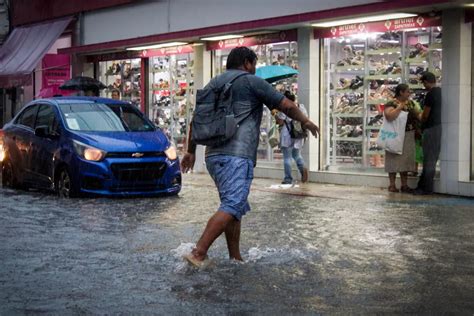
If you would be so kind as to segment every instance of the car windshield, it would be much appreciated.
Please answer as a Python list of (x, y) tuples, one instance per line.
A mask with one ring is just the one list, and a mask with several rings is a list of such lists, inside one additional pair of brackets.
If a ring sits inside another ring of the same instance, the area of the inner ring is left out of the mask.
[(61, 104), (60, 109), (64, 117), (68, 129), (79, 131), (103, 131), (107, 132), (124, 131), (140, 132), (147, 131), (154, 131), (155, 129), (151, 124), (142, 117), (138, 110), (134, 109), (131, 105), (121, 104), (85, 103), (79, 104)]

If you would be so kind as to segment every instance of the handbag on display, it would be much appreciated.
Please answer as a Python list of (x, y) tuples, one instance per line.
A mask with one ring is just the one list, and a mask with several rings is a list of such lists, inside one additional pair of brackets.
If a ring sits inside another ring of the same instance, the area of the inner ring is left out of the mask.
[(407, 121), (408, 116), (408, 112), (401, 111), (397, 118), (391, 121), (386, 119), (385, 114), (383, 119), (383, 123), (378, 135), (376, 142), (377, 145), (382, 148), (389, 152), (400, 155), (403, 154), (403, 147), (405, 135), (405, 129)]

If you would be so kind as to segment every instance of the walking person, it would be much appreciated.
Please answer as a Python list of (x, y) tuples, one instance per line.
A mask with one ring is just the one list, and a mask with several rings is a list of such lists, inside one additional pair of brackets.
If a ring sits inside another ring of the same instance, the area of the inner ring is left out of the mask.
[[(218, 209), (208, 221), (203, 233), (192, 252), (184, 257), (188, 262), (200, 268), (206, 263), (208, 250), (214, 241), (224, 232), (225, 235), (230, 259), (242, 261), (240, 250), (240, 240), (241, 220), (243, 215), (251, 209), (247, 200), (253, 178), (253, 169), (256, 164), (257, 150), (259, 139), (263, 108), (264, 103), (270, 110), (277, 109), (285, 113), (290, 117), (297, 120), (316, 137), (320, 129), (304, 115), (294, 103), (275, 90), (272, 86), (262, 79), (255, 76), (257, 57), (254, 51), (246, 47), (238, 47), (233, 49), (228, 56), (226, 67), (226, 72), (212, 79), (208, 85), (220, 86), (228, 82), (243, 72), (249, 73), (235, 80), (232, 85), (233, 105), (234, 113), (239, 122), (239, 128), (233, 137), (227, 142), (222, 145), (213, 147), (206, 146), (206, 166), (219, 192), (220, 202)], [(192, 129), (189, 138), (187, 152), (181, 162), (182, 171), (187, 172), (193, 168), (195, 160), (195, 152), (196, 146), (191, 140)]]
[(441, 111), (442, 101), (441, 88), (436, 86), (436, 78), (434, 74), (430, 72), (424, 72), (420, 79), (427, 91), (423, 105), (423, 111), (420, 115), (420, 119), (422, 123), (423, 136), (422, 137), (423, 159), (423, 167), (421, 175), (419, 179), (417, 187), (414, 193), (419, 195), (432, 194), (433, 192), (433, 185), (437, 161), (439, 157), (441, 146), (441, 135), (442, 131), (441, 120)]
[(386, 104), (385, 103), (384, 112), (385, 118), (390, 121), (395, 120), (399, 116), (402, 111), (408, 112), (407, 122), (405, 128), (405, 135), (402, 154), (401, 155), (385, 151), (385, 170), (389, 175), (389, 179), (390, 183), (388, 189), (389, 192), (400, 192), (396, 186), (396, 174), (400, 172), (401, 184), (401, 192), (406, 193), (413, 193), (414, 190), (409, 187), (407, 183), (407, 172), (415, 172), (415, 131), (417, 127), (419, 114), (420, 114), (414, 101), (409, 99), (411, 92), (407, 84), (400, 84), (396, 86), (394, 99)]
[[(277, 124), (281, 127), (280, 136), (280, 147), (283, 154), (284, 164), (284, 177), (282, 184), (293, 184), (292, 169), (292, 160), (294, 160), (301, 175), (301, 180), (304, 184), (308, 179), (308, 170), (305, 165), (305, 163), (301, 155), (301, 149), (304, 144), (304, 138), (292, 138), (290, 135), (290, 130), (292, 122), (292, 119), (287, 116), (280, 111), (275, 117)], [(285, 97), (294, 102), (295, 102), (296, 98), (294, 94), (287, 90), (284, 93)], [(303, 114), (307, 116), (306, 110), (302, 104), (297, 103), (298, 107)]]

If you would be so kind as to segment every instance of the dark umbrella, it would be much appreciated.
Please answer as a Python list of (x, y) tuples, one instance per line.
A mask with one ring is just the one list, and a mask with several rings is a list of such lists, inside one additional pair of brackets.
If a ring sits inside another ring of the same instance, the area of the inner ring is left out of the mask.
[(265, 66), (257, 68), (256, 71), (256, 76), (260, 77), (270, 83), (271, 83), (284, 79), (291, 77), (299, 73), (298, 72), (298, 71), (288, 66), (278, 65), (268, 65), (270, 66)]
[(84, 91), (89, 90), (98, 90), (105, 89), (106, 87), (103, 83), (91, 77), (77, 76), (67, 81), (62, 85), (58, 88), (64, 90), (80, 90)]

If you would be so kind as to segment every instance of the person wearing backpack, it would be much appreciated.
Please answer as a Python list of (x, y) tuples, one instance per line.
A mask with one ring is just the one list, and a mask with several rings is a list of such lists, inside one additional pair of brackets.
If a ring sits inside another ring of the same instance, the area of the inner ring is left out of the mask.
[[(303, 130), (299, 134), (295, 129), (294, 121), (283, 113), (279, 112), (275, 117), (278, 125), (281, 127), (280, 136), (280, 147), (283, 154), (284, 164), (284, 177), (282, 184), (293, 184), (292, 169), (292, 160), (294, 160), (301, 175), (301, 180), (304, 184), (308, 179), (308, 170), (305, 165), (305, 163), (301, 155), (301, 148), (303, 147), (305, 138), (308, 135)], [(294, 102), (296, 99), (294, 94), (287, 90), (283, 93), (285, 97)], [(296, 103), (303, 114), (307, 116), (307, 112), (303, 105)]]
[[(190, 129), (187, 152), (181, 161), (182, 172), (186, 173), (193, 168), (195, 160), (196, 141), (208, 144), (206, 148), (206, 166), (219, 192), (220, 202), (218, 209), (208, 221), (203, 233), (192, 252), (183, 257), (194, 266), (202, 267), (208, 263), (207, 254), (208, 250), (214, 241), (224, 232), (230, 259), (242, 261), (240, 250), (241, 217), (251, 209), (247, 200), (253, 178), (253, 170), (256, 164), (261, 122), (264, 103), (270, 110), (278, 109), (299, 122), (316, 137), (319, 133), (319, 128), (302, 113), (294, 103), (277, 91), (268, 83), (255, 75), (257, 59), (255, 52), (246, 47), (235, 47), (227, 57), (226, 71), (222, 74), (215, 77), (201, 91), (197, 90), (196, 101), (196, 108), (193, 118)], [(220, 116), (222, 105), (232, 98), (231, 106), (232, 112), (225, 116), (232, 123), (222, 128), (223, 124), (228, 122)], [(213, 130), (220, 135), (217, 139), (209, 138), (209, 133)], [(205, 126), (206, 116), (205, 112), (210, 119)], [(213, 108), (216, 113), (209, 112)], [(230, 133), (222, 133), (228, 129)], [(200, 137), (193, 137), (195, 133)]]

